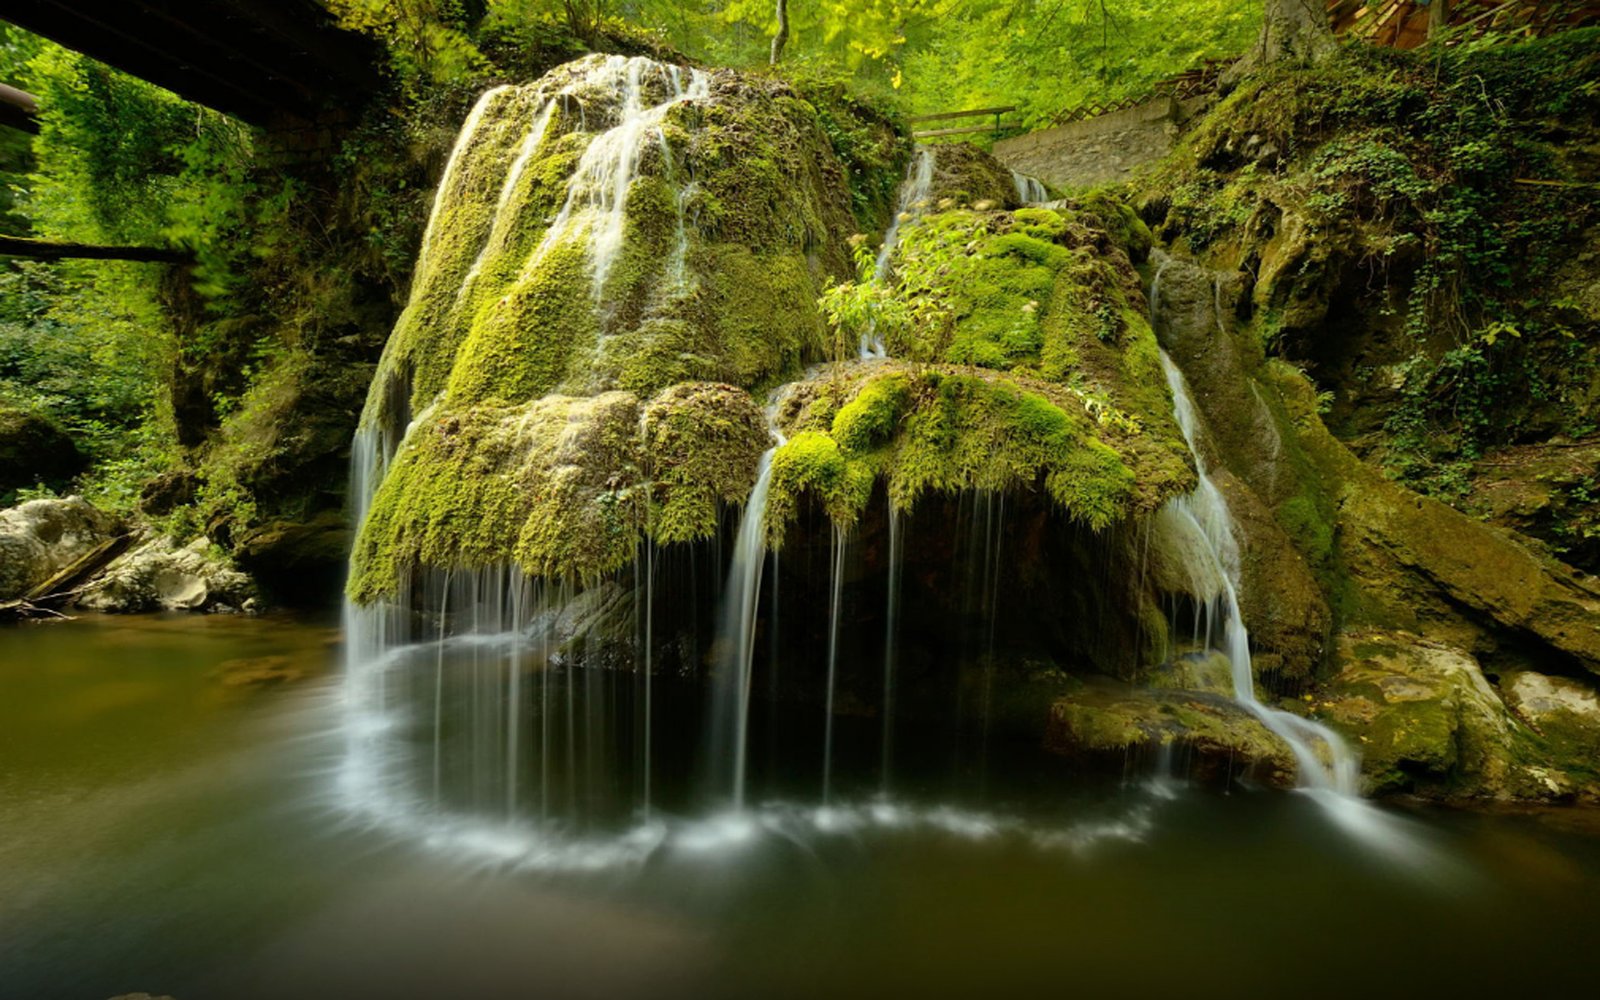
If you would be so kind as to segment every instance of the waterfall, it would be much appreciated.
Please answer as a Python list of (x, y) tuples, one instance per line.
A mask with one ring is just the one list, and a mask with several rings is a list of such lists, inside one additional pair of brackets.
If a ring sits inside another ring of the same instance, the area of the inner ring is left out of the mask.
[(715, 682), (712, 747), (713, 761), (732, 760), (731, 801), (736, 811), (744, 807), (748, 748), (749, 715), (759, 598), (767, 552), (765, 516), (774, 455), (786, 440), (775, 420), (777, 400), (768, 409), (769, 428), (775, 442), (760, 458), (757, 478), (740, 520), (717, 633), (726, 642)]
[(893, 750), (894, 688), (900, 603), (900, 593), (903, 564), (903, 547), (901, 513), (890, 499), (888, 517), (889, 535), (884, 650), (884, 667), (882, 717), (880, 795), (887, 797), (891, 784)]
[[(665, 66), (644, 57), (609, 56), (596, 79), (584, 83), (618, 88), (622, 99), (619, 122), (590, 142), (568, 182), (565, 201), (524, 270), (533, 267), (554, 244), (586, 232), (592, 269), (592, 291), (597, 302), (601, 298), (606, 280), (623, 245), (626, 198), (649, 140), (665, 144), (661, 126), (668, 112), (680, 102), (708, 97), (711, 78), (701, 70), (691, 69), (687, 86), (680, 68)], [(667, 88), (668, 98), (653, 105), (644, 104), (648, 73)]]
[(1012, 176), (1018, 199), (1024, 205), (1033, 204), (1049, 200), (1049, 195), (1043, 183), (1036, 178), (1013, 170)]
[[(1246, 629), (1238, 598), (1241, 563), (1235, 524), (1225, 499), (1210, 475), (1198, 446), (1199, 418), (1182, 373), (1163, 350), (1160, 360), (1174, 401), (1174, 415), (1194, 460), (1199, 481), (1194, 493), (1169, 501), (1158, 515), (1168, 520), (1176, 537), (1185, 537), (1194, 543), (1185, 546), (1184, 557), (1190, 564), (1197, 597), (1204, 602), (1195, 638), (1219, 650), (1229, 659), (1234, 699), (1289, 745), (1296, 759), (1301, 786), (1352, 798), (1358, 795), (1359, 760), (1340, 736), (1321, 724), (1263, 704), (1257, 697)], [(1324, 749), (1326, 760), (1315, 751), (1319, 743)]]
[[(907, 170), (907, 174), (901, 186), (894, 215), (885, 234), (875, 262), (873, 281), (880, 283), (886, 280), (889, 274), (892, 254), (897, 244), (901, 225), (920, 216), (931, 191), (936, 155), (931, 147), (919, 146)], [(862, 360), (887, 357), (887, 345), (873, 326), (860, 337), (859, 355)]]
[[(643, 650), (631, 676), (644, 675), (641, 704), (621, 705), (616, 672), (572, 669), (589, 651), (566, 648), (585, 634), (584, 616), (605, 613), (617, 589), (594, 585), (578, 593), (563, 583), (528, 580), (515, 566), (410, 571), (392, 595), (367, 605), (345, 602), (345, 757), (338, 772), (340, 802), (366, 818), (427, 837), (487, 837), (486, 822), (525, 823), (527, 812), (554, 825), (522, 829), (544, 835), (651, 806), (654, 550), (647, 545), (633, 575), (644, 597)], [(443, 232), (446, 209), (468, 184), (483, 191), (484, 229), (464, 260), (453, 303), (462, 308), (490, 255), (511, 242), (522, 220), (519, 193), (559, 111), (571, 102), (615, 95), (608, 128), (592, 138), (569, 178), (561, 210), (545, 229), (540, 250), (564, 238), (586, 239), (597, 299), (622, 244), (626, 200), (646, 149), (659, 149), (669, 175), (673, 162), (660, 125), (673, 105), (709, 94), (709, 76), (640, 58), (590, 57), (567, 86), (555, 91), (498, 86), (482, 95), (464, 123), (445, 166), (419, 253), (419, 274), (448, 251)], [(352, 442), (350, 488), (353, 522), (363, 526), (391, 464), (426, 411), (408, 425), (409, 379), (386, 373), (374, 384), (368, 408)], [(503, 143), (507, 126), (519, 129), (493, 182), (472, 170), (472, 150), (491, 139)], [(678, 189), (680, 243), (688, 240), (681, 214), (687, 193)], [(614, 765), (630, 759), (643, 761), (631, 774)], [(588, 854), (573, 854), (560, 862), (587, 863)], [(667, 278), (683, 284), (681, 261)]]
[(834, 526), (831, 556), (827, 673), (824, 708), (824, 745), (822, 791), (823, 806), (829, 805), (831, 798), (834, 704), (837, 679), (839, 630), (848, 536), (845, 530)]

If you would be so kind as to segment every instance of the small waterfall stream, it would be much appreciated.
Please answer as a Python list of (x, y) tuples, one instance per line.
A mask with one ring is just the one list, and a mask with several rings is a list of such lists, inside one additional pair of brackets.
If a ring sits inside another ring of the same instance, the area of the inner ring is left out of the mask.
[(1176, 523), (1175, 535), (1196, 541), (1185, 546), (1186, 558), (1204, 563), (1191, 569), (1199, 594), (1212, 594), (1201, 610), (1195, 638), (1199, 642), (1215, 647), (1227, 657), (1230, 667), (1234, 698), (1288, 745), (1297, 760), (1300, 782), (1304, 787), (1328, 790), (1350, 798), (1358, 795), (1359, 760), (1338, 734), (1314, 721), (1264, 705), (1256, 694), (1248, 637), (1238, 599), (1241, 562), (1233, 518), (1225, 499), (1211, 477), (1198, 447), (1199, 421), (1185, 378), (1164, 350), (1160, 359), (1174, 402), (1174, 414), (1195, 461), (1199, 482), (1193, 493), (1170, 500), (1159, 515)]
[[(913, 220), (922, 214), (924, 204), (929, 197), (933, 181), (935, 154), (931, 147), (919, 146), (907, 170), (907, 175), (901, 186), (895, 211), (881, 244), (875, 263), (873, 280), (880, 283), (886, 280), (890, 271), (892, 254), (898, 242), (901, 224)], [(888, 357), (887, 344), (875, 328), (870, 328), (860, 337), (859, 354), (862, 360)]]
[(1013, 170), (1012, 176), (1018, 199), (1024, 206), (1049, 200), (1048, 192), (1043, 183), (1036, 178)]
[(715, 682), (712, 752), (732, 761), (730, 797), (735, 811), (743, 808), (745, 801), (751, 695), (760, 591), (767, 556), (766, 511), (774, 454), (787, 441), (773, 418), (776, 402), (768, 410), (769, 428), (775, 443), (760, 458), (757, 477), (741, 517), (717, 630), (724, 639), (727, 651)]
[[(663, 65), (641, 57), (612, 56), (604, 63), (600, 79), (586, 82), (620, 88), (622, 103), (619, 123), (590, 142), (568, 182), (566, 198), (528, 266), (535, 264), (554, 244), (586, 233), (592, 267), (592, 286), (595, 299), (600, 300), (608, 276), (622, 248), (626, 217), (625, 203), (645, 149), (653, 143), (665, 143), (660, 126), (668, 112), (681, 102), (708, 97), (711, 77), (697, 69), (691, 69), (686, 86), (681, 68)], [(650, 106), (644, 103), (649, 75), (667, 84), (667, 99)]]

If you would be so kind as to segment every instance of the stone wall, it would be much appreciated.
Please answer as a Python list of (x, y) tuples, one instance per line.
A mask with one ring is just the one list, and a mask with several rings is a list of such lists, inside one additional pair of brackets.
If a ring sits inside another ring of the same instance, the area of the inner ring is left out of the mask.
[(1159, 97), (1131, 108), (999, 141), (992, 152), (1006, 167), (1036, 177), (1055, 188), (1089, 187), (1127, 179), (1135, 170), (1164, 156), (1171, 149), (1182, 123), (1198, 110), (1198, 102), (1180, 101), (1170, 97)]

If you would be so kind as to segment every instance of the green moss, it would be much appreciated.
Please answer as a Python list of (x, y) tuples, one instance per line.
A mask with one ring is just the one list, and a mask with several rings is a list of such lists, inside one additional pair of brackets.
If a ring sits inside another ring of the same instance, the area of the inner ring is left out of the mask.
[[(848, 237), (894, 193), (906, 149), (892, 121), (835, 95), (820, 106), (773, 79), (721, 75), (710, 99), (675, 104), (661, 123), (665, 147), (646, 142), (626, 198), (621, 245), (597, 291), (589, 237), (594, 217), (581, 192), (562, 232), (548, 231), (567, 199), (576, 164), (596, 136), (585, 124), (613, 120), (616, 93), (581, 81), (587, 60), (557, 70), (535, 86), (506, 88), (492, 96), (440, 192), (409, 303), (386, 349), (363, 420), (396, 433), (418, 412), (429, 414), (399, 449), (357, 546), (351, 592), (366, 601), (398, 586), (410, 568), (472, 566), (512, 560), (530, 574), (590, 579), (627, 561), (642, 537), (671, 543), (709, 537), (719, 528), (719, 507), (746, 498), (769, 433), (747, 390), (772, 386), (822, 355), (825, 337), (816, 298), (825, 280), (849, 273)], [(841, 517), (863, 504), (848, 494), (871, 484), (871, 470), (852, 468), (847, 482), (831, 483), (822, 468), (808, 469), (805, 488), (822, 488)], [(530, 125), (548, 93), (565, 90), (537, 147), (527, 147)]]
[(756, 477), (757, 465), (770, 435), (763, 415), (748, 394), (728, 385), (702, 384), (675, 385), (651, 403), (644, 415), (642, 453), (653, 488), (653, 506), (648, 519), (649, 534), (659, 543), (687, 542), (716, 535), (720, 505), (744, 502)]
[(851, 525), (869, 497), (873, 477), (883, 477), (892, 503), (909, 510), (925, 492), (950, 493), (963, 490), (1042, 491), (1070, 518), (1100, 530), (1129, 515), (1137, 507), (1138, 479), (1116, 449), (1096, 437), (1096, 424), (1064, 393), (1059, 403), (1004, 376), (972, 374), (953, 369), (899, 368), (862, 375), (843, 396), (819, 393), (790, 425), (804, 427), (776, 454), (768, 511), (769, 533), (776, 545), (801, 503), (801, 494), (810, 490), (841, 526)]
[(863, 452), (889, 439), (894, 433), (909, 398), (908, 384), (904, 377), (891, 376), (870, 382), (848, 403), (840, 408), (833, 418), (831, 435), (846, 453)]
[(536, 397), (552, 390), (566, 378), (575, 351), (586, 346), (592, 351), (600, 329), (592, 302), (588, 249), (581, 240), (560, 241), (547, 250), (525, 280), (501, 299), (486, 305), (461, 347), (447, 387), (454, 406), (490, 399), (521, 400)]
[(795, 516), (802, 496), (809, 494), (817, 500), (838, 527), (847, 528), (854, 524), (870, 498), (874, 478), (871, 466), (863, 461), (846, 457), (832, 438), (819, 432), (801, 432), (779, 448), (772, 459), (772, 476), (767, 509), (768, 533), (775, 545), (781, 541), (783, 527)]

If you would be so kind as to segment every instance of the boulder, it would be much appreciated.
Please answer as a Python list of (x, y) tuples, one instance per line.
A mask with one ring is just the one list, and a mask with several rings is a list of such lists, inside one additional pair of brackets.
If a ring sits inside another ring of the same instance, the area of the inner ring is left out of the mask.
[(80, 608), (117, 614), (164, 610), (223, 611), (254, 611), (259, 604), (251, 578), (233, 568), (225, 557), (215, 551), (208, 540), (202, 537), (182, 547), (167, 537), (151, 539), (112, 562), (104, 574), (90, 584), (78, 601)]
[(1267, 785), (1292, 788), (1298, 769), (1291, 748), (1230, 697), (1201, 691), (1132, 689), (1114, 682), (1097, 680), (1054, 702), (1050, 709), (1044, 741), (1046, 750), (1092, 763), (1122, 768), (1130, 754), (1153, 760), (1166, 748), (1181, 747), (1188, 752), (1190, 777), (1222, 783), (1244, 773)]
[(0, 512), (0, 601), (20, 598), (112, 539), (121, 529), (121, 522), (74, 495), (64, 499), (38, 499)]
[(1503, 697), (1512, 711), (1547, 742), (1556, 758), (1572, 769), (1590, 773), (1600, 769), (1600, 694), (1594, 686), (1574, 678), (1547, 675), (1531, 671), (1511, 671), (1500, 676), (1498, 684)]
[(51, 419), (41, 414), (0, 405), (0, 497), (20, 488), (43, 484), (60, 486), (83, 469), (86, 460), (67, 433)]
[(1569, 772), (1536, 734), (1511, 714), (1473, 657), (1462, 649), (1399, 630), (1355, 629), (1342, 632), (1335, 643), (1340, 669), (1319, 703), (1319, 713), (1361, 752), (1368, 791), (1373, 794), (1407, 792), (1442, 799), (1536, 800), (1570, 798), (1586, 779)]

